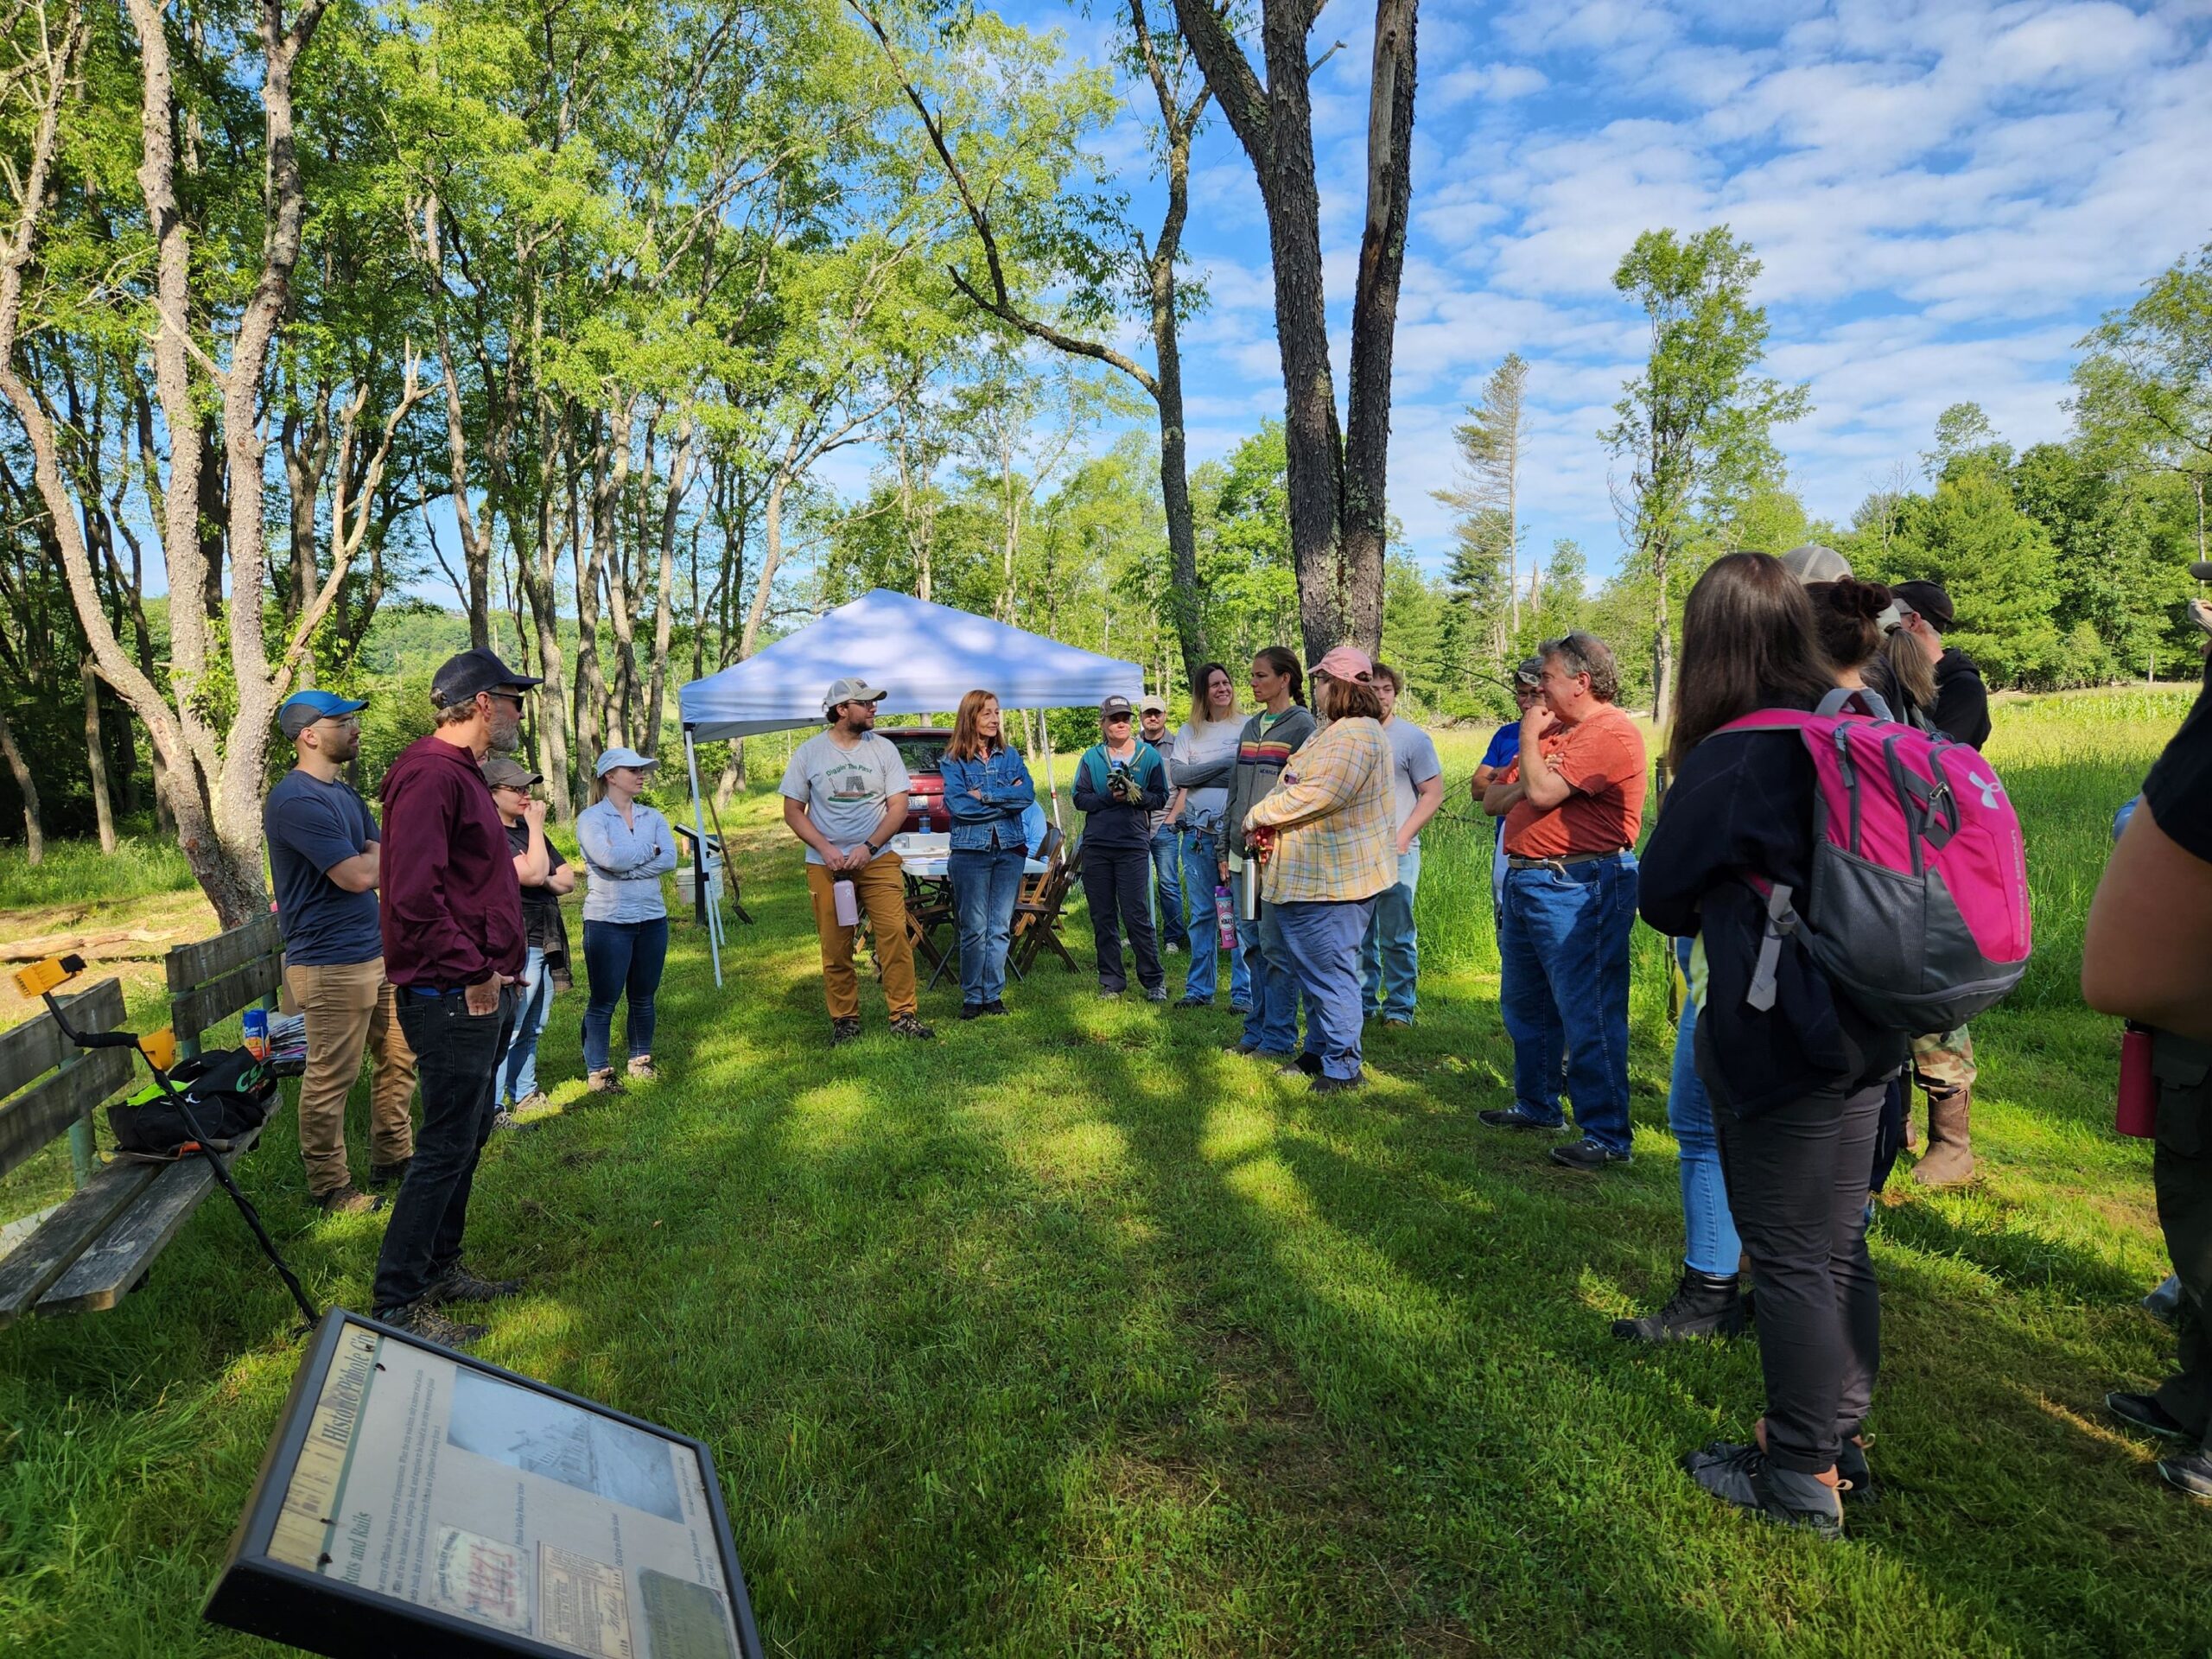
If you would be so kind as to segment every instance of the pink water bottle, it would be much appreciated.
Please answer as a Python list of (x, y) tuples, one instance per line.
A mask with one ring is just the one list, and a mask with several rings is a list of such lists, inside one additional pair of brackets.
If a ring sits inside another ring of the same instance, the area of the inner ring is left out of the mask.
[(1236, 925), (1233, 902), (1228, 887), (1218, 882), (1214, 893), (1217, 915), (1218, 944), (1223, 950), (1230, 950), (1236, 949)]

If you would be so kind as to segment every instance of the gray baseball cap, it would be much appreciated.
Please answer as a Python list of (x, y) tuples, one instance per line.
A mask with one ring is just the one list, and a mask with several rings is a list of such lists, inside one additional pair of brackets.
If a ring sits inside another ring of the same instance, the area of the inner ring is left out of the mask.
[(873, 687), (858, 677), (845, 677), (834, 681), (824, 695), (822, 705), (826, 715), (845, 702), (852, 702), (874, 703), (882, 702), (888, 695), (887, 691)]
[(1780, 556), (1783, 565), (1803, 585), (1836, 581), (1853, 576), (1853, 573), (1848, 561), (1836, 550), (1822, 544), (1808, 543), (1798, 546)]

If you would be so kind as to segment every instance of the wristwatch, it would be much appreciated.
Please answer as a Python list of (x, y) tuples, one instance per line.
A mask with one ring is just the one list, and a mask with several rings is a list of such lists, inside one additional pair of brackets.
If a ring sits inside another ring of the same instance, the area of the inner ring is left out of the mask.
[(872, 841), (864, 841), (863, 844), (872, 858), (880, 855), (881, 849)]

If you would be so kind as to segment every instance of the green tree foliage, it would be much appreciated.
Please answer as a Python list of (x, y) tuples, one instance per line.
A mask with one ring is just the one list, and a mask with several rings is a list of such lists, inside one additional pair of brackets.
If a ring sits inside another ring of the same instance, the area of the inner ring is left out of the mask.
[(1669, 229), (1643, 233), (1615, 271), (1614, 287), (1643, 310), (1649, 324), (1649, 351), (1643, 372), (1625, 383), (1614, 422), (1599, 435), (1629, 471), (1621, 511), (1635, 568), (1650, 578), (1649, 631), (1656, 715), (1663, 725), (1671, 705), (1673, 579), (1677, 555), (1691, 539), (1698, 517), (1782, 471), (1771, 429), (1801, 417), (1809, 408), (1805, 388), (1786, 386), (1757, 373), (1769, 332), (1765, 312), (1749, 297), (1761, 267), (1749, 246), (1720, 225), (1684, 238)]
[(2212, 243), (2193, 257), (2182, 259), (2154, 279), (2134, 305), (2108, 317), (2082, 343), (2089, 353), (2075, 368), (2074, 407), (2082, 442), (2101, 462), (2120, 473), (2168, 473), (2183, 480), (2195, 507), (2195, 559), (2208, 558), (2207, 493), (2212, 486)]

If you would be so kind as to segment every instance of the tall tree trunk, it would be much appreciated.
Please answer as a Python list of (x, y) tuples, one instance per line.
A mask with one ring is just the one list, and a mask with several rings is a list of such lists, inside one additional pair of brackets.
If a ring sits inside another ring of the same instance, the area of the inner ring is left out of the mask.
[[(1408, 226), (1415, 74), (1416, 0), (1380, 0), (1376, 10), (1370, 113), (1367, 203), (1354, 305), (1344, 490), (1344, 562), (1346, 588), (1344, 619), (1351, 641), (1370, 652), (1380, 649), (1388, 531), (1388, 457), (1395, 332)], [(1509, 555), (1517, 580), (1517, 549), (1509, 543)]]
[(1653, 563), (1655, 581), (1653, 659), (1653, 722), (1662, 733), (1671, 726), (1674, 696), (1671, 632), (1669, 609), (1669, 578), (1670, 550), (1663, 541), (1655, 547)]
[(99, 841), (104, 855), (113, 855), (118, 846), (99, 703), (99, 681), (92, 658), (88, 655), (80, 659), (90, 788), (95, 809)]
[[(660, 741), (669, 658), (672, 639), (675, 550), (683, 499), (690, 486), (695, 427), (687, 420), (671, 460), (659, 531), (659, 554), (650, 666), (650, 680), (641, 730), (640, 753), (657, 758)], [(694, 588), (696, 585), (696, 540), (693, 562)]]
[(44, 843), (40, 800), (34, 777), (16, 741), (4, 709), (0, 708), (0, 757), (3, 755), (16, 784), (21, 799), (27, 846), (27, 862), (34, 867), (43, 862)]

